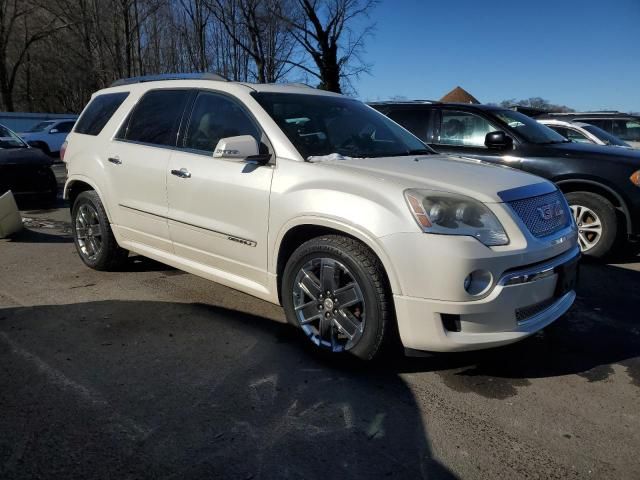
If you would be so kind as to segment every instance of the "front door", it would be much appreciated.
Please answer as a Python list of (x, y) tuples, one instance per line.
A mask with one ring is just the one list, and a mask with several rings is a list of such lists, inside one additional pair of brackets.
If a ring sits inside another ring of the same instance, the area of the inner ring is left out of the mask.
[(239, 161), (212, 157), (214, 149), (221, 138), (252, 134), (260, 144), (263, 139), (261, 131), (256, 122), (237, 100), (225, 94), (203, 91), (195, 99), (190, 118), (183, 131), (180, 147), (171, 155), (167, 180), (169, 229), (176, 255), (195, 262), (199, 268), (211, 268), (213, 275), (229, 280), (229, 284), (242, 283), (248, 280), (263, 286), (267, 284), (267, 242), (269, 211), (269, 198), (273, 169), (272, 165), (260, 166)]
[(440, 130), (435, 132), (431, 146), (438, 152), (475, 158), (495, 163), (503, 163), (516, 168), (520, 165), (503, 158), (506, 152), (488, 149), (485, 145), (485, 137), (487, 133), (502, 130), (483, 117), (472, 112), (442, 109), (441, 113)]

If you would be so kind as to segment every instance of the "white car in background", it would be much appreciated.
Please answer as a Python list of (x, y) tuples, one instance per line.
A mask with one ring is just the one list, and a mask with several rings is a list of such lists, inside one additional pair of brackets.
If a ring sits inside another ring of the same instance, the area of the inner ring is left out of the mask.
[(539, 119), (538, 122), (550, 128), (566, 138), (574, 142), (626, 148), (632, 148), (632, 146), (617, 137), (594, 125), (587, 123), (576, 121), (571, 121), (547, 119)]
[(132, 78), (95, 93), (69, 136), (64, 158), (69, 173), (63, 194), (71, 205), (72, 227), (77, 252), (87, 266), (99, 270), (114, 268), (132, 251), (282, 306), (288, 319), (318, 348), (371, 360), (397, 332), (405, 349), (455, 351), (487, 348), (519, 341), (554, 322), (572, 306), (578, 258), (577, 230), (565, 198), (552, 182), (517, 170), (438, 154), (390, 119), (355, 99), (305, 86), (236, 83), (206, 74)]
[(50, 120), (39, 122), (26, 132), (20, 133), (21, 138), (31, 146), (38, 148), (48, 155), (59, 155), (61, 147), (65, 140), (68, 134), (73, 129), (76, 119), (59, 119), (57, 120)]

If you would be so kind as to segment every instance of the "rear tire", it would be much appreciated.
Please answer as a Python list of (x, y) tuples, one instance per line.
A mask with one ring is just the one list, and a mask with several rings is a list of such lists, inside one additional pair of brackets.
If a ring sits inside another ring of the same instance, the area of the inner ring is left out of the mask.
[(103, 205), (97, 193), (92, 190), (81, 192), (74, 202), (72, 210), (72, 227), (74, 242), (79, 255), (83, 262), (91, 268), (102, 271), (117, 270), (125, 263), (129, 252), (119, 247), (111, 229), (110, 224)]
[(601, 258), (609, 254), (616, 241), (619, 226), (615, 208), (611, 202), (600, 195), (590, 192), (569, 192), (566, 196), (578, 228), (580, 248), (583, 254), (595, 258)]
[(309, 240), (296, 249), (287, 262), (283, 273), (282, 294), (283, 305), (288, 321), (300, 328), (319, 350), (337, 353), (346, 352), (364, 360), (373, 360), (392, 337), (393, 311), (391, 296), (383, 266), (374, 253), (362, 243), (354, 239), (337, 235), (326, 235)]

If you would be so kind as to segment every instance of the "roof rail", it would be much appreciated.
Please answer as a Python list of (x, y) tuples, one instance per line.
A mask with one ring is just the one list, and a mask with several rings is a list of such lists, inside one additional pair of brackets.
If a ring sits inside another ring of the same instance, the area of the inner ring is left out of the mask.
[(126, 78), (117, 80), (111, 84), (111, 87), (120, 86), (153, 81), (180, 80), (200, 80), (225, 81), (229, 81), (220, 75), (208, 72), (204, 72), (200, 73), (173, 73), (153, 75), (149, 75)]

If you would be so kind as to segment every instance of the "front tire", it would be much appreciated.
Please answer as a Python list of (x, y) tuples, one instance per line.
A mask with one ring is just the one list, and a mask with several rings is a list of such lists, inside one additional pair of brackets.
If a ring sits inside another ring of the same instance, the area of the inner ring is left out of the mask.
[(327, 235), (304, 242), (291, 256), (284, 269), (282, 289), (283, 304), (288, 321), (300, 328), (318, 349), (335, 353), (347, 352), (361, 359), (370, 360), (377, 356), (391, 337), (392, 313), (392, 303), (383, 266), (373, 252), (362, 243), (354, 239), (337, 235)]
[(579, 243), (582, 254), (596, 258), (602, 258), (610, 252), (616, 240), (618, 229), (618, 222), (614, 206), (606, 198), (591, 192), (572, 192), (565, 194), (578, 228)]
[(72, 213), (72, 227), (74, 242), (79, 255), (83, 262), (92, 269), (106, 271), (119, 269), (127, 259), (128, 251), (119, 247), (111, 229), (110, 224), (103, 205), (96, 191), (91, 190), (80, 193), (73, 204)]

